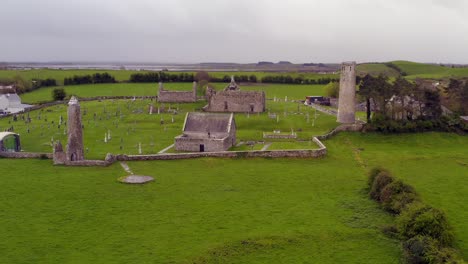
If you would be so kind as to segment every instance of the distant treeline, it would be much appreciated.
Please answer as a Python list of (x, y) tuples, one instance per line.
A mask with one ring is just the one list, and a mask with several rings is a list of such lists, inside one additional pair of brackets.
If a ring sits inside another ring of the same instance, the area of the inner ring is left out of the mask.
[(89, 84), (110, 83), (114, 83), (116, 82), (115, 78), (111, 75), (109, 73), (105, 72), (106, 73), (96, 73), (92, 75), (84, 75), (80, 76), (76, 75), (72, 77), (64, 79), (64, 85), (72, 85)]
[(272, 76), (269, 75), (262, 77), (261, 82), (264, 83), (274, 83), (295, 84), (327, 84), (331, 82), (337, 82), (340, 80), (338, 79), (333, 78), (325, 77), (327, 78), (311, 79), (307, 79), (299, 76), (297, 77), (293, 77), (289, 75), (278, 75)]
[(186, 73), (172, 74), (166, 72), (160, 71), (162, 72), (156, 72), (136, 73), (131, 75), (129, 81), (133, 83), (143, 83), (164, 82), (191, 82), (195, 81), (195, 77), (194, 74), (190, 73)]
[[(188, 82), (199, 81), (195, 75), (190, 73), (186, 73), (172, 74), (165, 72), (148, 72), (146, 73), (136, 73), (131, 75), (129, 81), (135, 83), (167, 82)], [(327, 84), (331, 82), (336, 82), (340, 79), (330, 78), (328, 77), (316, 79), (309, 79), (301, 77), (294, 77), (290, 75), (268, 75), (261, 78), (259, 82), (264, 83), (293, 84)], [(249, 82), (256, 83), (259, 81), (256, 75), (252, 74), (253, 75), (234, 75), (235, 80), (238, 82)], [(223, 83), (230, 82), (231, 77), (227, 75), (222, 77), (218, 77), (210, 76), (208, 81), (216, 83)]]

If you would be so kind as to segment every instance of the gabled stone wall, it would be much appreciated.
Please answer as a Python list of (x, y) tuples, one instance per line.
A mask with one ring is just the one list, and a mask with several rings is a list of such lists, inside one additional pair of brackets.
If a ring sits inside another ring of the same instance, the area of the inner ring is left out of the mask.
[(209, 112), (223, 112), (260, 113), (265, 111), (265, 93), (262, 91), (229, 91), (207, 91), (208, 97), (208, 105), (202, 109)]

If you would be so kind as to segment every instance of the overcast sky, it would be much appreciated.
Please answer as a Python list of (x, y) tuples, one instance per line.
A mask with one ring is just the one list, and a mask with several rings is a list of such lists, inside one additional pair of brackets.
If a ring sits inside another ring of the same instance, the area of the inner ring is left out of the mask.
[(423, 62), (441, 62), (468, 63), (468, 0), (163, 0), (0, 0), (0, 61), (101, 61), (178, 62), (182, 63), (203, 62), (256, 62), (262, 60), (275, 61), (286, 60), (298, 63), (309, 62), (339, 62), (347, 60), (366, 61), (385, 61), (401, 59)]

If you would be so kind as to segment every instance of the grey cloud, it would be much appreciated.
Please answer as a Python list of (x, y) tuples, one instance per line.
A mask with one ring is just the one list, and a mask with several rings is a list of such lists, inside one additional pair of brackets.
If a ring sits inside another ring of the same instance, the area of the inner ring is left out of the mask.
[(420, 0), (330, 0), (326, 1), (310, 0), (259, 0), (255, 1), (241, 0), (173, 0), (169, 1), (155, 0), (4, 0), (0, 22), (2, 37), (0, 44), (0, 61), (37, 61), (67, 60), (179, 62), (221, 61), (250, 62), (261, 60), (289, 60), (297, 62), (334, 62), (351, 59), (359, 61), (383, 61), (397, 59), (406, 59), (422, 61), (468, 63), (468, 53), (465, 48), (468, 43), (468, 5), (466, 1)]

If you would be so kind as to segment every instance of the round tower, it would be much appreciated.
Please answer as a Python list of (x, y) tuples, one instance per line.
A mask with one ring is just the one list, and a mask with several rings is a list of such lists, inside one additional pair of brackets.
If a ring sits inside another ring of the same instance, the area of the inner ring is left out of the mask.
[(68, 104), (68, 119), (67, 123), (68, 127), (68, 140), (67, 144), (66, 155), (67, 161), (79, 161), (84, 160), (84, 153), (83, 142), (82, 127), (81, 118), (80, 105), (76, 97), (73, 95)]
[(355, 104), (356, 82), (356, 75), (355, 70), (356, 62), (344, 62), (341, 67), (340, 86), (339, 92), (338, 109), (337, 122), (347, 124), (351, 123), (355, 123)]

